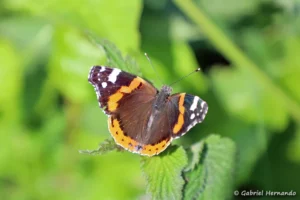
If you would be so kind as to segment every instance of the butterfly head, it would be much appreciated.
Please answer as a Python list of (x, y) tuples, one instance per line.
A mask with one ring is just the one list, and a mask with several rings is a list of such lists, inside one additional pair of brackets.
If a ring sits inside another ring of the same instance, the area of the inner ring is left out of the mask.
[(163, 85), (160, 91), (160, 93), (163, 93), (168, 95), (169, 96), (172, 92), (172, 88), (170, 86), (164, 85)]

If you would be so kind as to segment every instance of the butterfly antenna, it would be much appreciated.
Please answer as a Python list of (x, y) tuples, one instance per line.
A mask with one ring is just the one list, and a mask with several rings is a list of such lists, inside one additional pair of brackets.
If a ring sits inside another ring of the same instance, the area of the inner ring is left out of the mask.
[(143, 54), (145, 55), (149, 62), (156, 75), (157, 78), (162, 85), (162, 80), (154, 67), (153, 68), (152, 62), (149, 57), (147, 53)]
[(169, 85), (170, 86), (175, 84), (185, 78), (191, 75), (196, 72), (201, 71), (201, 68), (197, 68), (197, 69), (186, 75), (180, 78), (174, 82)]

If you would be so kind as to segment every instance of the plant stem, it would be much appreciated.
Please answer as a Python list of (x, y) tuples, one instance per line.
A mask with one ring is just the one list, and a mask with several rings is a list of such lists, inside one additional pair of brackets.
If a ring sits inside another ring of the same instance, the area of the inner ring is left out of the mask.
[(277, 96), (278, 100), (284, 102), (287, 108), (292, 116), (296, 121), (300, 122), (300, 107), (295, 100), (291, 98), (279, 87), (265, 74), (260, 70), (258, 66), (251, 61), (222, 31), (206, 16), (202, 10), (198, 7), (190, 0), (173, 0), (176, 4), (185, 14), (187, 16), (198, 25), (199, 29), (204, 32), (216, 48), (237, 67), (241, 69), (246, 69), (255, 76), (262, 86), (266, 89), (272, 90)]

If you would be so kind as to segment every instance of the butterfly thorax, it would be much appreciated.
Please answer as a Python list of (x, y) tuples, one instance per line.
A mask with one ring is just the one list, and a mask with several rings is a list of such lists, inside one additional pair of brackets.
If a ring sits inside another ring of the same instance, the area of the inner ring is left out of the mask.
[(158, 110), (160, 107), (166, 103), (168, 98), (170, 95), (172, 91), (172, 88), (168, 86), (164, 85), (165, 86), (162, 86), (161, 90), (157, 93), (155, 101), (154, 105), (153, 103), (154, 110)]
[(157, 94), (155, 100), (153, 104), (152, 109), (147, 125), (147, 132), (150, 131), (151, 128), (153, 124), (154, 120), (162, 111), (166, 104), (169, 97), (172, 91), (172, 88), (168, 86), (164, 85), (161, 89)]

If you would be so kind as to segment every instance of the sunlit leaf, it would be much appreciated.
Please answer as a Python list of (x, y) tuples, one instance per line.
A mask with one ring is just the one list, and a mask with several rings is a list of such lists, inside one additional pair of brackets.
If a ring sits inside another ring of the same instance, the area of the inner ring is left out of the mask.
[(200, 160), (194, 168), (194, 170), (186, 172), (185, 174), (187, 182), (184, 189), (184, 199), (201, 199), (206, 200), (229, 199), (232, 195), (233, 188), (234, 184), (234, 174), (235, 170), (236, 150), (235, 145), (230, 139), (224, 138), (220, 138), (220, 136), (212, 135), (200, 143), (203, 147), (197, 149), (200, 151), (194, 151), (194, 154), (199, 154)]
[(152, 199), (182, 199), (182, 190), (184, 183), (183, 177), (182, 176), (182, 172), (187, 163), (187, 159), (186, 154), (183, 148), (175, 146), (171, 146), (164, 152), (157, 156), (152, 157), (148, 158), (143, 158), (142, 163), (142, 169), (146, 177), (147, 181), (147, 192), (151, 194)]

